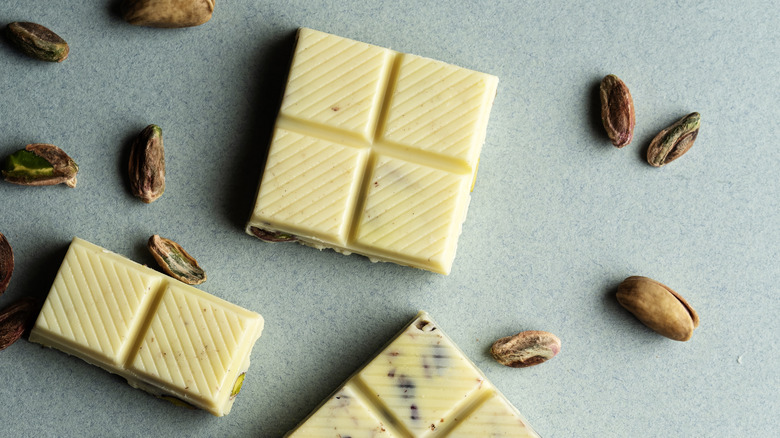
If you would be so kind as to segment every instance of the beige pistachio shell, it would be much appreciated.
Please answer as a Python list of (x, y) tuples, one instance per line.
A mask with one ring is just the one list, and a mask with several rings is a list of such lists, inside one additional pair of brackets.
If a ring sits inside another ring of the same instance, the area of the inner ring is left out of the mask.
[(124, 20), (133, 25), (163, 28), (177, 28), (197, 26), (205, 23), (211, 19), (215, 4), (215, 0), (124, 0), (121, 9)]
[(638, 318), (644, 324), (658, 333), (671, 339), (679, 341), (686, 341), (690, 339), (694, 330), (699, 324), (699, 317), (692, 307), (680, 295), (670, 288), (650, 278), (639, 276), (627, 277), (619, 286), (616, 297), (619, 303)]

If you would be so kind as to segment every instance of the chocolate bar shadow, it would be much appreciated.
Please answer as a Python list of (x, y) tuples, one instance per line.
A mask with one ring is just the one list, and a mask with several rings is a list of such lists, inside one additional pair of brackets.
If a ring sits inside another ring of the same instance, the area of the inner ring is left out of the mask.
[(225, 212), (230, 220), (238, 228), (243, 231), (250, 216), (266, 160), (275, 121), (282, 99), (296, 40), (297, 28), (270, 44), (264, 52), (260, 54), (257, 85), (254, 90), (247, 90), (249, 104), (244, 109), (244, 117), (251, 121), (238, 146), (238, 152), (234, 157), (236, 170), (228, 184), (224, 199)]

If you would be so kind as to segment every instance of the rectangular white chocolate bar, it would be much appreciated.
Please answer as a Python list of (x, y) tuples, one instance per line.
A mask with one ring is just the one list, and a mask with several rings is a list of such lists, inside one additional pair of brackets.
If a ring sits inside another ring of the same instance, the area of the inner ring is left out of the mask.
[(302, 243), (321, 249), (329, 247), (345, 254), (359, 253), (375, 261), (389, 261), (445, 274), (449, 274), (466, 213), (498, 81), (497, 77), (452, 65), (304, 28), (298, 31), (298, 40), (253, 213), (246, 230), (264, 240), (293, 235)]
[(252, 347), (262, 332), (264, 321), (260, 315), (227, 302), (81, 239), (74, 238), (68, 250), (30, 336), (30, 341), (58, 349), (125, 378), (130, 385), (175, 402), (182, 401), (221, 417), (229, 412), (249, 365)]
[(420, 312), (377, 356), (357, 372), (295, 429), (287, 434), (288, 438), (363, 437), (444, 437), (455, 438), (512, 437), (538, 437), (514, 406), (488, 381), (484, 375), (441, 330), (426, 312)]

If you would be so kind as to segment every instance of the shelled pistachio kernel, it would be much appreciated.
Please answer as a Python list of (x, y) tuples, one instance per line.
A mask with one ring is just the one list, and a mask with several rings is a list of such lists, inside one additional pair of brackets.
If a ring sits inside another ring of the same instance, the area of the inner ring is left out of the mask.
[(150, 124), (137, 135), (131, 146), (128, 168), (130, 187), (133, 194), (145, 203), (150, 203), (162, 196), (165, 190), (165, 178), (166, 172), (162, 130), (158, 125)]
[(2, 295), (6, 289), (10, 281), (10, 279), (14, 269), (14, 257), (12, 249), (9, 242), (1, 232), (0, 235), (0, 295)]
[(37, 59), (50, 62), (62, 62), (68, 57), (69, 51), (69, 45), (58, 35), (49, 29), (37, 23), (25, 22), (13, 22), (8, 25), (6, 29), (6, 33), (10, 41), (21, 50), (28, 55)]
[(56, 185), (63, 183), (69, 187), (75, 187), (77, 182), (76, 175), (80, 169), (74, 160), (58, 147), (50, 144), (28, 144), (25, 148), (14, 153), (7, 157), (3, 165), (1, 173), (7, 182), (21, 185), (38, 186)]
[(491, 355), (500, 363), (507, 366), (519, 368), (536, 365), (546, 361), (557, 355), (561, 349), (561, 342), (559, 338), (551, 333), (543, 331), (524, 331), (512, 336), (508, 336), (495, 341), (491, 348)]
[(601, 114), (602, 122), (607, 133), (614, 146), (621, 148), (629, 144), (633, 139), (635, 123), (635, 112), (632, 97), (628, 88), (623, 81), (614, 75), (608, 75), (602, 79), (600, 86)]
[(648, 147), (647, 156), (648, 163), (655, 167), (659, 167), (669, 163), (675, 160), (687, 152), (693, 145), (698, 135), (700, 127), (700, 114), (695, 112), (685, 116), (667, 128), (659, 132)]
[(8, 347), (20, 339), (24, 332), (33, 322), (37, 316), (36, 307), (37, 309), (37, 300), (30, 298), (22, 298), (0, 312), (0, 351)]

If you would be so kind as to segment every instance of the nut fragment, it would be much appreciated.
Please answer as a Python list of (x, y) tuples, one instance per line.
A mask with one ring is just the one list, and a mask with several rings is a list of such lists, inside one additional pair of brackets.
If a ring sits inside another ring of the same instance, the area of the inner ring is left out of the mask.
[(176, 28), (198, 26), (210, 20), (215, 6), (215, 0), (125, 0), (121, 6), (122, 13), (124, 20), (133, 25), (166, 28)]
[(203, 269), (200, 268), (196, 260), (191, 256), (177, 243), (169, 239), (162, 238), (158, 235), (152, 235), (148, 242), (148, 248), (155, 259), (163, 270), (173, 277), (187, 284), (200, 284), (206, 281), (206, 275)]
[(240, 392), (242, 387), (243, 382), (245, 378), (246, 373), (245, 372), (240, 374), (234, 384), (233, 388), (231, 392), (230, 399), (234, 399)]
[(700, 113), (694, 112), (684, 117), (669, 127), (661, 131), (651, 142), (647, 152), (647, 162), (653, 166), (659, 167), (668, 163), (678, 158), (687, 152), (693, 145), (697, 137), (700, 126)]
[(0, 296), (5, 291), (10, 281), (10, 279), (14, 269), (14, 257), (12, 249), (9, 243), (3, 234), (0, 232)]
[(253, 235), (262, 240), (268, 242), (289, 242), (298, 241), (297, 237), (291, 234), (282, 232), (276, 232), (264, 230), (256, 227), (250, 227), (250, 231), (254, 234)]
[(79, 169), (75, 161), (59, 148), (51, 144), (28, 144), (25, 148), (14, 153), (7, 157), (2, 168), (2, 174), (6, 181), (19, 185), (38, 186), (56, 185), (62, 183), (70, 187), (75, 187), (77, 182), (76, 175)]
[(614, 75), (608, 75), (602, 79), (600, 86), (601, 112), (602, 121), (605, 129), (614, 146), (621, 148), (629, 144), (632, 140), (634, 132), (635, 122), (635, 113), (633, 101), (628, 88), (623, 81)]
[(620, 304), (639, 319), (643, 323), (658, 333), (671, 339), (679, 341), (686, 341), (690, 339), (694, 329), (699, 325), (699, 317), (693, 309), (680, 295), (670, 288), (650, 278), (639, 276), (632, 276), (627, 278), (619, 285), (616, 297)]
[(525, 331), (515, 335), (502, 338), (496, 341), (491, 348), (491, 355), (500, 363), (507, 366), (519, 368), (531, 366), (539, 364), (553, 357), (559, 353), (561, 349), (561, 342), (559, 338), (551, 333), (543, 331)]
[(13, 304), (0, 312), (0, 350), (7, 348), (19, 339), (27, 328), (31, 325), (36, 315), (37, 300), (30, 298), (24, 298), (17, 301)]
[(60, 36), (43, 26), (35, 23), (27, 22), (14, 22), (7, 25), (6, 32), (10, 41), (25, 53), (30, 56), (44, 61), (55, 62), (61, 62), (65, 60), (69, 53), (69, 46)]
[(165, 162), (163, 141), (161, 127), (151, 124), (141, 131), (134, 141), (131, 147), (128, 167), (130, 186), (132, 193), (146, 203), (150, 203), (161, 197), (165, 190)]

